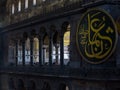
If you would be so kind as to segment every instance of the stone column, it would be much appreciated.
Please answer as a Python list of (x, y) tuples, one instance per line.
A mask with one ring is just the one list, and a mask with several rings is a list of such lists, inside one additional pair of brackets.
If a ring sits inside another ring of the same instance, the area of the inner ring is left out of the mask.
[(70, 48), (69, 46), (70, 52), (69, 51), (70, 57), (70, 59), (69, 66), (73, 68), (80, 68), (81, 65), (82, 67), (82, 60), (80, 59), (82, 59), (79, 53), (78, 54), (78, 49), (76, 45), (76, 36), (78, 21), (78, 19), (73, 19), (75, 20), (71, 20), (70, 27), (70, 34), (71, 32), (70, 37)]
[(22, 43), (22, 65), (25, 66), (25, 40), (23, 40)]
[(15, 43), (15, 51), (16, 49), (15, 56), (16, 54), (15, 60), (15, 64), (17, 67), (18, 63), (18, 40), (16, 40)]
[(52, 37), (49, 37), (49, 64), (51, 67), (52, 63)]
[(58, 64), (59, 57), (59, 53), (58, 50), (59, 46), (57, 45), (55, 46), (56, 52), (56, 64)]
[(63, 35), (61, 33), (60, 38), (60, 65), (63, 66), (64, 64), (63, 59), (64, 61), (64, 41), (63, 43), (64, 39), (63, 41)]
[(0, 47), (0, 58), (1, 58), (0, 62), (0, 66), (3, 66), (4, 60), (3, 62), (3, 57), (4, 53), (3, 55), (4, 47), (4, 43), (3, 34), (0, 34), (0, 44), (1, 42)]
[(33, 66), (33, 45), (34, 41), (33, 43), (33, 38), (31, 38), (30, 41), (30, 65)]
[(42, 59), (43, 54), (42, 50), (43, 42), (42, 38), (40, 36), (39, 39), (39, 66), (43, 65), (42, 64), (43, 58)]
[(45, 57), (46, 52), (46, 48), (44, 46), (42, 49), (43, 56), (42, 59), (43, 60), (42, 63), (45, 64), (45, 59), (46, 55)]

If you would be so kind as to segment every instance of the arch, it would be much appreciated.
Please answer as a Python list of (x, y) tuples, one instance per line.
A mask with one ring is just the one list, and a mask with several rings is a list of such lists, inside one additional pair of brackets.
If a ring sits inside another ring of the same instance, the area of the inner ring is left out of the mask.
[(43, 90), (51, 90), (50, 84), (48, 82), (44, 82), (42, 89)]
[(18, 53), (17, 57), (18, 56), (17, 60), (18, 60), (17, 64), (20, 65), (22, 65), (22, 40), (20, 38), (18, 41), (18, 51), (17, 55)]
[(34, 37), (33, 42), (33, 60), (34, 64), (38, 64), (39, 60), (39, 39), (36, 37)]
[(11, 39), (9, 40), (8, 53), (8, 62), (10, 66), (13, 66), (15, 63), (15, 56), (18, 56), (14, 53), (16, 52), (15, 41), (16, 40)]
[[(18, 2), (19, 4), (18, 0), (14, 0), (12, 1), (11, 2), (11, 13), (13, 14), (15, 14), (18, 10)], [(13, 9), (13, 13), (12, 12)]]
[(44, 36), (43, 41), (43, 63), (44, 65), (48, 65), (49, 63), (49, 38), (47, 34), (47, 32)]
[(43, 27), (40, 27), (39, 34), (38, 33), (39, 43), (39, 65), (42, 65), (46, 63), (44, 63), (45, 59), (45, 48), (43, 47), (44, 45), (44, 39), (46, 34), (46, 30), (45, 27), (41, 26)]
[(59, 65), (60, 63), (60, 36), (58, 32), (56, 31), (53, 36), (53, 59), (52, 63), (56, 65)]
[(70, 23), (67, 21), (63, 22), (63, 23), (61, 27), (62, 27), (62, 31), (64, 34), (67, 30), (68, 26), (70, 26)]
[(59, 89), (60, 90), (69, 90), (69, 86), (65, 84), (61, 83), (63, 84), (60, 84)]
[(70, 59), (70, 29), (71, 27), (69, 22), (64, 22), (62, 26), (63, 37), (64, 51), (64, 65), (67, 65)]
[(27, 39), (25, 41), (25, 64), (28, 65), (30, 64), (30, 38), (28, 36)]

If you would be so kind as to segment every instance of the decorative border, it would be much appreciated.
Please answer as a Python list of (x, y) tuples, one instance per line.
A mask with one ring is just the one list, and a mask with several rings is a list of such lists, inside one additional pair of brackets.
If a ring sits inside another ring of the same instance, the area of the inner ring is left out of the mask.
[[(96, 8), (92, 8), (94, 9), (87, 10), (81, 17), (77, 27), (76, 36), (76, 42), (77, 48), (79, 52), (79, 53), (85, 61), (91, 64), (99, 64), (106, 61), (109, 57), (110, 59), (110, 57), (113, 53), (115, 51), (118, 39), (118, 34), (117, 30), (118, 32), (117, 27), (114, 20), (110, 14), (106, 11), (102, 9)], [(103, 60), (96, 62), (89, 61), (87, 58), (85, 58), (80, 50), (78, 42), (78, 37), (77, 33), (79, 32), (79, 26), (81, 22), (84, 17), (88, 12), (92, 11), (93, 10), (98, 10), (104, 13), (108, 16), (109, 16), (109, 17), (111, 20), (114, 26), (115, 30), (115, 35), (116, 33), (114, 47), (112, 49), (109, 55)]]

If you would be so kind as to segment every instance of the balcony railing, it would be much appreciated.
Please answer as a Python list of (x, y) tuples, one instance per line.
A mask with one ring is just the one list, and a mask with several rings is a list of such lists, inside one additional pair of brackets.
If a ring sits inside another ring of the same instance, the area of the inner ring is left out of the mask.
[(81, 79), (100, 80), (120, 80), (120, 68), (115, 68), (111, 67), (110, 69), (110, 67), (106, 68), (84, 68), (80, 67), (82, 68), (78, 68), (62, 67), (57, 67), (59, 66), (55, 67), (56, 66), (52, 67), (47, 66), (43, 67), (5, 67), (1, 68), (0, 73), (10, 74), (25, 75), (39, 76), (46, 77), (56, 77), (69, 78), (70, 76), (71, 80), (73, 78)]

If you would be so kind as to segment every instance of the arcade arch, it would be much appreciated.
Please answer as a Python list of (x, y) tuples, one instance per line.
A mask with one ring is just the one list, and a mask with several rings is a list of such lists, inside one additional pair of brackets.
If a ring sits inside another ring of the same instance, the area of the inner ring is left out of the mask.
[(18, 65), (31, 65), (29, 66), (38, 65), (68, 65), (68, 63), (70, 60), (70, 42), (70, 29), (71, 27), (69, 22), (64, 22), (61, 27), (61, 30), (59, 31), (57, 31), (57, 28), (53, 25), (51, 25), (48, 31), (47, 31), (45, 27), (41, 27), (39, 31), (38, 30), (36, 34), (36, 30), (32, 30), (29, 32), (24, 32), (21, 38), (17, 38), (17, 40), (15, 40), (15, 42), (13, 46), (15, 50), (14, 51), (15, 55), (15, 59)]
[(49, 38), (47, 34), (45, 35), (43, 41), (44, 39), (43, 44), (43, 63), (44, 65), (48, 65), (49, 63)]
[(30, 38), (28, 36), (27, 39), (25, 41), (25, 64), (28, 65), (30, 64)]
[(53, 64), (58, 65), (60, 65), (60, 36), (58, 32), (56, 31), (54, 35), (53, 36), (53, 62), (52, 60)]
[(70, 60), (70, 30), (71, 26), (69, 22), (64, 22), (62, 26), (63, 40), (63, 54), (64, 52), (63, 56), (64, 62), (63, 60), (64, 65), (67, 65)]
[(33, 62), (34, 64), (38, 64), (39, 60), (39, 39), (36, 37), (34, 37), (33, 40)]

